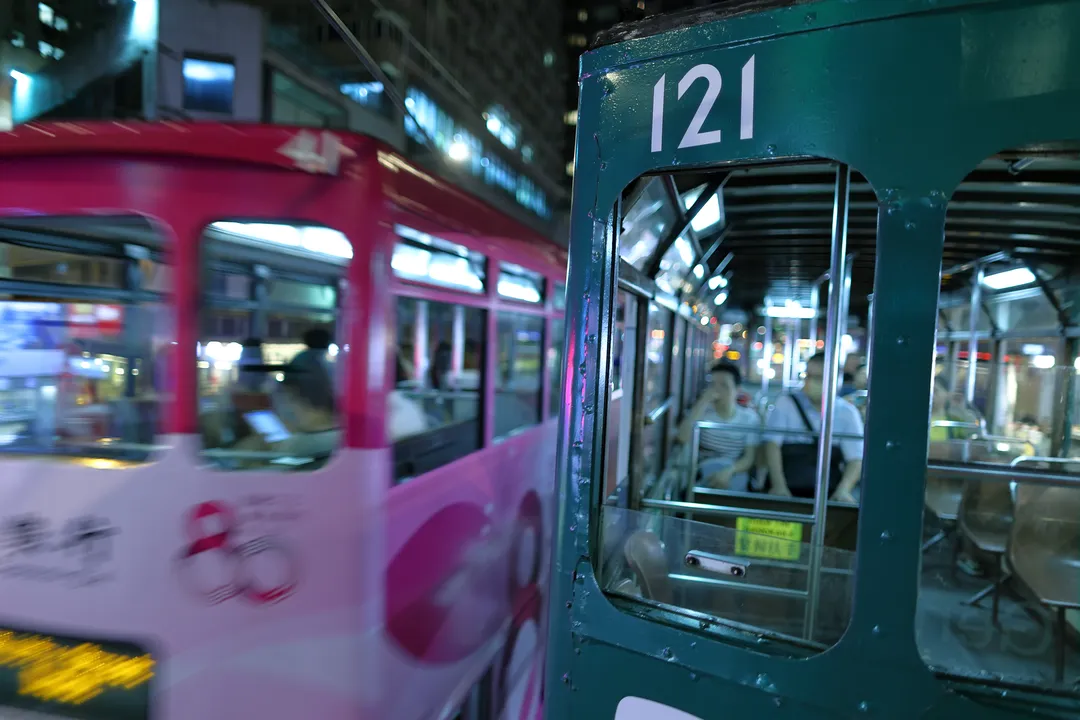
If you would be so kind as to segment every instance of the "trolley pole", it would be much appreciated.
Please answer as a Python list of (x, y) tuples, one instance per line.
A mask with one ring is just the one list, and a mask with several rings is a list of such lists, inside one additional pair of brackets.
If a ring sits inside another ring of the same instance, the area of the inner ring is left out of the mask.
[[(821, 424), (816, 467), (816, 478), (808, 580), (808, 594), (804, 624), (805, 639), (813, 639), (819, 600), (821, 567), (825, 536), (834, 414), (838, 384), (842, 313), (846, 304), (844, 296), (848, 283), (833, 281), (829, 286), (824, 354), (824, 373), (822, 382)], [(846, 243), (847, 237), (850, 173), (850, 167), (841, 163), (837, 168), (830, 268), (830, 278), (848, 278), (845, 268), (847, 262)]]

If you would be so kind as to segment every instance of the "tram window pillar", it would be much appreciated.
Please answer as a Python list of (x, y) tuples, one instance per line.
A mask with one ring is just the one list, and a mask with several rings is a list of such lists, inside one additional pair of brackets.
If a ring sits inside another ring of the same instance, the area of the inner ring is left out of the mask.
[(250, 298), (254, 307), (250, 314), (249, 320), (250, 326), (249, 331), (252, 337), (263, 339), (267, 338), (269, 330), (269, 322), (266, 304), (270, 294), (271, 272), (267, 266), (256, 266), (253, 271), (252, 281), (249, 288)]
[[(129, 350), (140, 345), (140, 337), (144, 330), (138, 323), (132, 323), (130, 319), (139, 303), (135, 296), (143, 287), (144, 276), (138, 255), (147, 260), (150, 255), (142, 248), (133, 248), (129, 246), (128, 255), (125, 261), (122, 281), (124, 290), (129, 293), (124, 302), (125, 313), (129, 319), (123, 324), (124, 347)], [(136, 394), (136, 375), (130, 370), (136, 367), (137, 356), (129, 352), (125, 358), (128, 370), (124, 379), (124, 398), (133, 398)], [(142, 251), (133, 254), (132, 250)]]

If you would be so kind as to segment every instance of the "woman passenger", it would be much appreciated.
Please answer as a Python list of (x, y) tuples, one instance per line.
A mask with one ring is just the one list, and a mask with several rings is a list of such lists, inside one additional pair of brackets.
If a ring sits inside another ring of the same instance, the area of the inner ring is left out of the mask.
[(746, 492), (749, 486), (749, 471), (754, 466), (760, 438), (760, 421), (755, 411), (736, 403), (738, 387), (741, 381), (741, 375), (736, 365), (722, 361), (712, 368), (709, 383), (703, 396), (695, 405), (679, 432), (679, 440), (684, 444), (691, 443), (694, 425), (700, 421), (729, 425), (723, 428), (702, 428), (700, 432), (699, 470), (707, 486)]

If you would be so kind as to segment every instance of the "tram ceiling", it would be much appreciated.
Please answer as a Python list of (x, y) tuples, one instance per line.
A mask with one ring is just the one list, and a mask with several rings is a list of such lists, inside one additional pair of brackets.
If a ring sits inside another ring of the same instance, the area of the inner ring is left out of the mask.
[[(665, 257), (681, 237), (693, 253), (693, 265), (701, 265), (685, 289), (697, 295), (724, 260), (723, 274), (731, 278), (726, 294), (728, 306), (749, 309), (760, 307), (767, 295), (772, 301), (807, 299), (814, 282), (829, 269), (837, 166), (829, 162), (801, 159), (791, 163), (687, 172), (643, 178), (624, 195), (624, 209), (646, 200), (669, 205), (669, 219), (655, 243), (655, 251), (638, 267), (654, 278), (670, 264)], [(984, 161), (953, 191), (946, 218), (943, 257), (944, 267), (964, 265), (1002, 250), (1010, 263), (1038, 268), (1041, 280), (1053, 282), (1080, 272), (1080, 153), (1047, 147), (1012, 151)], [(851, 312), (862, 315), (872, 292), (879, 202), (866, 177), (852, 169), (849, 195), (847, 248), (852, 262)], [(719, 206), (718, 222), (699, 232), (694, 219), (716, 195)], [(970, 272), (944, 278), (943, 291), (968, 286)]]

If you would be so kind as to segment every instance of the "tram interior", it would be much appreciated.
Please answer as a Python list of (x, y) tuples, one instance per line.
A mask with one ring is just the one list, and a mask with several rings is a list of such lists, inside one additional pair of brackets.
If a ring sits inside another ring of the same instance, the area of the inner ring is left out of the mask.
[[(618, 297), (611, 324), (610, 390), (605, 413), (604, 487), (598, 576), (612, 600), (629, 611), (720, 633), (765, 652), (804, 655), (828, 649), (844, 633), (852, 612), (860, 492), (849, 476), (860, 474), (863, 424), (869, 405), (867, 369), (873, 302), (878, 200), (859, 172), (825, 160), (801, 160), (643, 177), (626, 189), (620, 203)], [(1072, 201), (1080, 190), (1080, 155), (1054, 147), (1000, 153), (975, 167), (951, 198), (946, 220), (923, 517), (909, 519), (924, 529), (915, 637), (924, 660), (936, 673), (1075, 692), (1080, 674), (1080, 407), (1078, 342), (1080, 335), (1080, 212)], [(831, 452), (822, 451), (822, 408), (832, 408)], [(846, 235), (834, 225), (834, 211), (847, 217)], [(835, 376), (824, 369), (835, 358)]]

